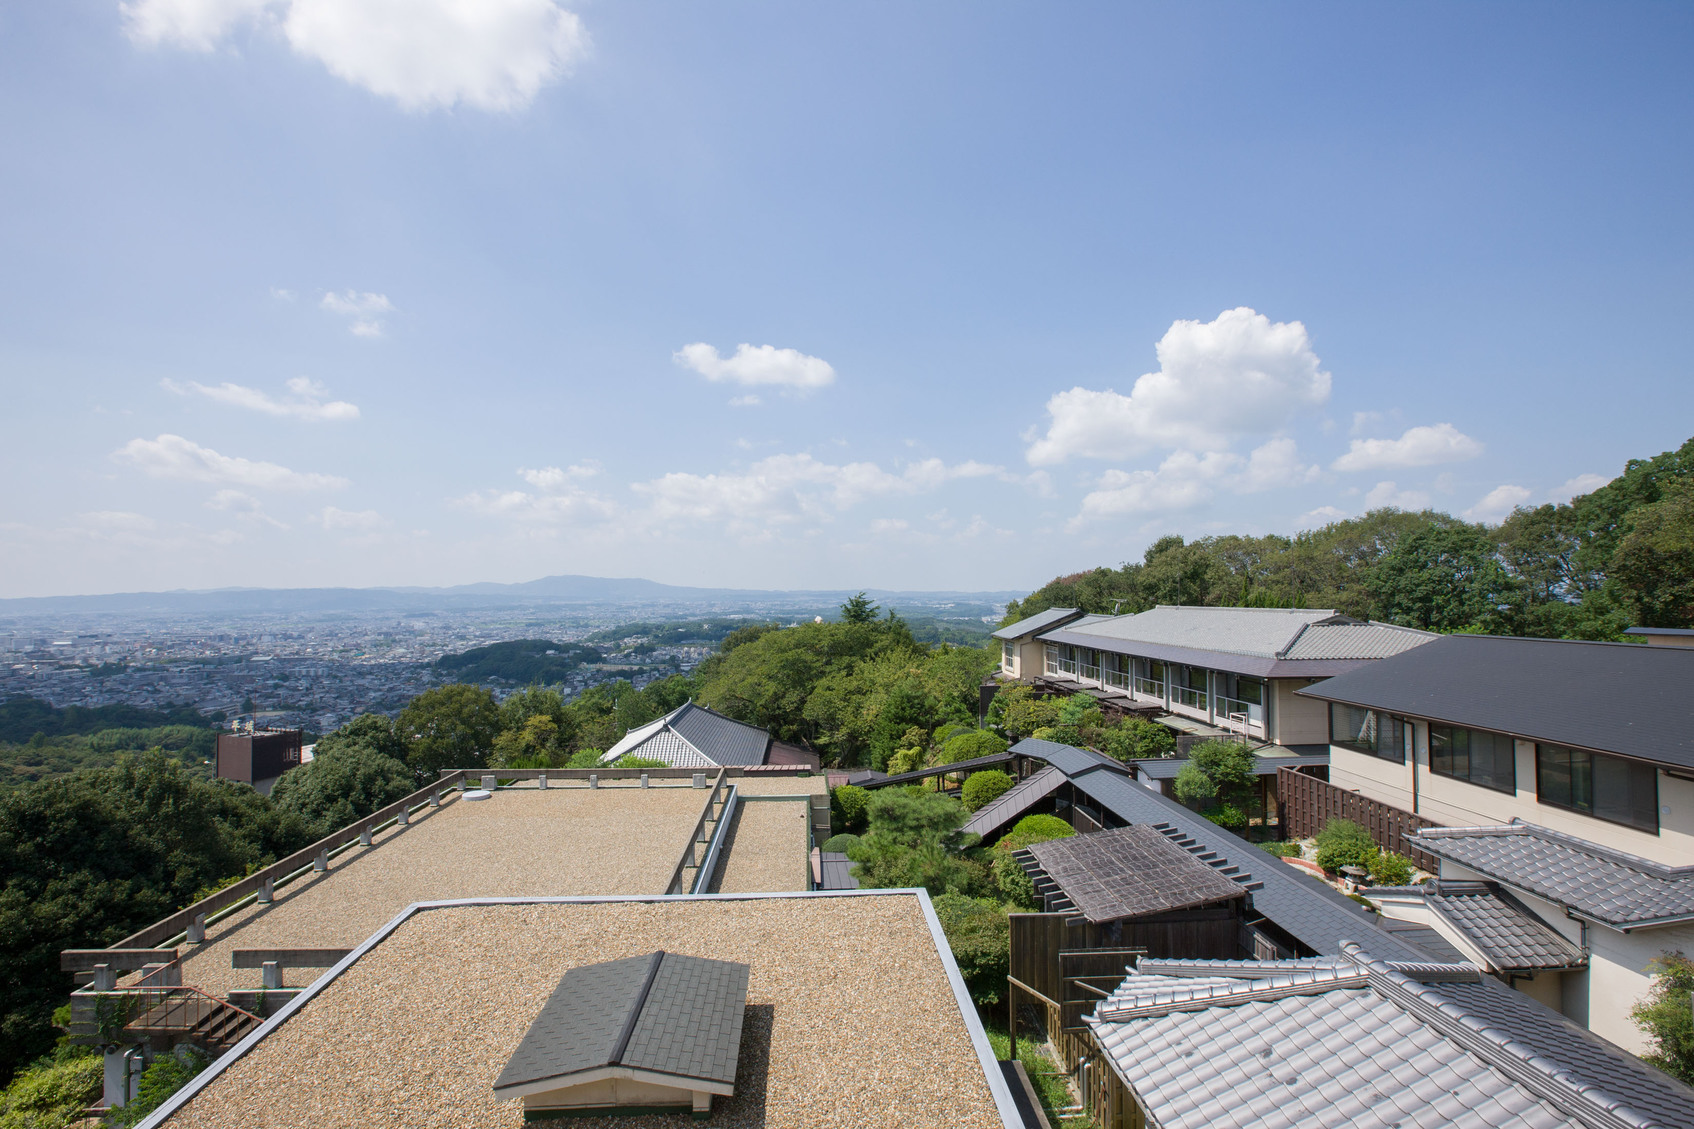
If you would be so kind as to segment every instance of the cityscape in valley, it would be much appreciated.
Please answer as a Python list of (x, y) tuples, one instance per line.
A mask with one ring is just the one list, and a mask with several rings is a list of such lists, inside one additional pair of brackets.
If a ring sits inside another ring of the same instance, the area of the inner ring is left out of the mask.
[(108, 0), (8, 7), (0, 25), (0, 662), (0, 1129), (681, 1129), (1694, 1129), (1694, 389), (1686, 328), (1694, 287), (1694, 7), (1659, 4), (1196, 4), (598, 5), (566, 0)]

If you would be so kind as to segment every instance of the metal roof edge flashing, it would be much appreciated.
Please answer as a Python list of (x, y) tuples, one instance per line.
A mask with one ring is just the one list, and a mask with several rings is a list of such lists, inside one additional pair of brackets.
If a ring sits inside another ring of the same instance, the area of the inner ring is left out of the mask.
[[(1440, 998), (1423, 989), (1419, 975), (1400, 966), (1372, 958), (1352, 942), (1343, 942), (1343, 950), (1370, 973), (1370, 986), (1382, 996), (1415, 1019), (1435, 1029), (1437, 1033), (1582, 1124), (1597, 1129), (1643, 1129), (1654, 1121), (1625, 1116), (1617, 1110), (1624, 1102), (1601, 1088), (1584, 1082), (1541, 1056), (1535, 1049), (1500, 1031), (1496, 1026), (1451, 999)], [(1481, 983), (1480, 973), (1473, 982)]]
[(1331, 991), (1366, 987), (1370, 981), (1366, 971), (1337, 968), (1315, 968), (1305, 973), (1286, 973), (1278, 976), (1255, 980), (1242, 988), (1196, 994), (1109, 1009), (1096, 1007), (1096, 1019), (1107, 1022), (1166, 1015), (1177, 1012), (1204, 1010), (1216, 1007), (1228, 1007), (1257, 1002), (1267, 1002), (1298, 996), (1318, 995)]
[(403, 909), (347, 955), (139, 1122), (135, 1129), (158, 1129), (174, 1114), (338, 978), (347, 969), (416, 914), (436, 909), (497, 905), (583, 904), (708, 901), (746, 901), (848, 897), (916, 896), (935, 947), (997, 1109), (1006, 1129), (1022, 1126), (1022, 1119), (948, 944), (926, 889), (913, 888), (789, 891), (753, 893), (592, 895), (480, 897), (415, 902)]

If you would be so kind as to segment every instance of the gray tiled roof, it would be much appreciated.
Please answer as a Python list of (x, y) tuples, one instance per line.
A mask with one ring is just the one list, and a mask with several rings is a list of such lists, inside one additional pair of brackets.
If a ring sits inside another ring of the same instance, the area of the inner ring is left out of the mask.
[(1102, 753), (1041, 739), (1027, 738), (1012, 746), (1010, 752), (1041, 760), (1058, 768), (1068, 776), (1073, 778), (1084, 773), (1100, 769), (1122, 774), (1128, 771), (1125, 765)]
[(1531, 824), (1515, 822), (1504, 826), (1426, 828), (1407, 839), (1426, 851), (1507, 886), (1541, 896), (1591, 920), (1619, 927), (1633, 927), (1694, 917), (1694, 866), (1671, 867)]
[(821, 877), (819, 888), (824, 890), (859, 889), (858, 881), (851, 873), (853, 864), (845, 852), (820, 851), (820, 865)]
[(1300, 691), (1310, 696), (1532, 739), (1625, 755), (1694, 769), (1694, 675), (1694, 649), (1560, 640), (1451, 635)]
[(1092, 924), (1245, 898), (1248, 891), (1147, 825), (1133, 825), (1034, 844), (1027, 849), (1037, 865), (1055, 884), (1072, 906)]
[(1371, 623), (1315, 623), (1308, 625), (1278, 657), (1291, 660), (1326, 659), (1374, 659), (1388, 657), (1428, 643), (1438, 637), (1435, 633), (1389, 624)]
[(1445, 881), (1423, 887), (1425, 902), (1468, 939), (1492, 966), (1491, 970), (1503, 972), (1583, 967), (1588, 961), (1582, 949), (1546, 924), (1508, 894), (1489, 883)]
[(631, 730), (605, 754), (608, 762), (628, 753), (663, 760), (675, 767), (753, 766), (763, 764), (772, 741), (768, 731), (734, 720), (691, 701), (661, 718)]
[(1694, 1124), (1694, 1092), (1465, 964), (1387, 963), (1349, 946), (1340, 959), (1266, 962), (1141, 960), (1124, 983), (1087, 1018), (1112, 1065), (1163, 1128), (1349, 1126), (1370, 1129), (1456, 1127), (1463, 1129), (1613, 1129)]
[(1049, 765), (1020, 782), (1011, 789), (978, 810), (964, 826), (962, 831), (985, 838), (998, 832), (1016, 820), (1066, 782), (1066, 776), (1056, 767)]
[(1050, 608), (1010, 624), (991, 633), (993, 638), (1005, 640), (1013, 640), (1033, 633), (1077, 618), (1081, 614), (1078, 608)]
[(1277, 657), (1292, 643), (1306, 625), (1335, 616), (1335, 612), (1328, 610), (1197, 607), (1162, 605), (1138, 614), (1120, 616), (1087, 625), (1087, 633), (1104, 639), (1168, 645), (1269, 658)]
[(1378, 927), (1376, 917), (1325, 884), (1283, 863), (1173, 800), (1120, 775), (1104, 772), (1090, 772), (1071, 778), (1071, 784), (1127, 824), (1150, 824), (1216, 869), (1235, 868), (1231, 878), (1252, 892), (1252, 908), (1314, 953), (1337, 953), (1343, 939), (1367, 942), (1373, 951), (1398, 960), (1427, 959), (1428, 954)]
[[(616, 1065), (703, 1080), (734, 1083), (750, 968), (746, 965), (663, 952), (569, 969), (543, 1007), (494, 1084), (495, 1090), (558, 1078), (567, 1086), (571, 1074)], [(618, 1047), (626, 1028), (630, 1032), (625, 1047)]]

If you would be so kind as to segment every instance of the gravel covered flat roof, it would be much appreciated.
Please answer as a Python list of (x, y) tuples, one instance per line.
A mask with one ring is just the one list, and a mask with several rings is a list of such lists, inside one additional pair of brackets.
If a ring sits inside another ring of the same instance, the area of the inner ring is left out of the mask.
[[(986, 1045), (951, 965), (938, 951), (929, 913), (917, 893), (619, 900), (420, 907), (208, 1072), (179, 1105), (163, 1107), (155, 1120), (181, 1129), (319, 1129), (323, 1127), (520, 1127), (521, 1101), (496, 1099), (491, 1088), (552, 992), (570, 968), (649, 954), (653, 949), (747, 964), (749, 977), (734, 1096), (715, 1101), (711, 1124), (726, 1129), (753, 1127), (1001, 1129), (1003, 1080), (989, 1081)], [(676, 1129), (676, 1117), (647, 1115), (572, 1121), (579, 1128)], [(866, 954), (875, 954), (876, 991), (865, 991)]]
[[(486, 801), (451, 800), (442, 808), (377, 836), (372, 847), (352, 849), (333, 858), (330, 871), (306, 876), (278, 889), (272, 906), (251, 906), (209, 926), (206, 944), (183, 947), (183, 982), (220, 996), (235, 988), (259, 988), (261, 972), (231, 969), (233, 949), (353, 948), (413, 902), (467, 897), (663, 893), (709, 793), (683, 784), (670, 786), (564, 787), (501, 790)], [(291, 969), (289, 984), (307, 984), (317, 973)], [(798, 869), (805, 858), (797, 838), (794, 853)]]

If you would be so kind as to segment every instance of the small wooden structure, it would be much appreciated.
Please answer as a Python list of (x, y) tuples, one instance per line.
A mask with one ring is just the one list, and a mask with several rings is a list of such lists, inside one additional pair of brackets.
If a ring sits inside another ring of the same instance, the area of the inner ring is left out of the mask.
[(497, 1098), (522, 1097), (526, 1122), (565, 1116), (689, 1111), (702, 1120), (710, 1115), (712, 1097), (733, 1095), (750, 970), (746, 964), (660, 952), (576, 968), (566, 972), (492, 1087)]

